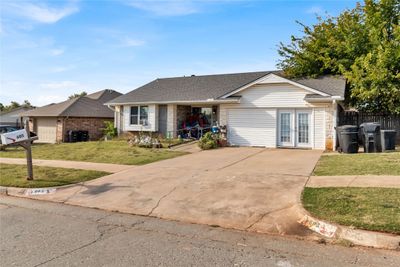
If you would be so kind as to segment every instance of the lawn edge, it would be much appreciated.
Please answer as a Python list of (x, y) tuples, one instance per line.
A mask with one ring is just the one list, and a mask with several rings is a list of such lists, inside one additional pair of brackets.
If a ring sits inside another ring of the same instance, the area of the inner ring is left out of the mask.
[[(323, 236), (329, 240), (337, 243), (344, 240), (352, 244), (361, 246), (377, 248), (384, 249), (396, 250), (400, 250), (400, 235), (390, 233), (375, 231), (365, 230), (339, 224), (322, 219), (317, 218), (304, 208), (303, 203), (301, 198), (301, 208), (304, 215), (302, 219), (298, 222), (312, 231), (318, 234)], [(324, 224), (330, 226), (336, 227), (336, 231), (332, 237), (329, 237), (319, 232), (312, 229), (306, 225), (305, 221), (313, 221), (320, 224)]]

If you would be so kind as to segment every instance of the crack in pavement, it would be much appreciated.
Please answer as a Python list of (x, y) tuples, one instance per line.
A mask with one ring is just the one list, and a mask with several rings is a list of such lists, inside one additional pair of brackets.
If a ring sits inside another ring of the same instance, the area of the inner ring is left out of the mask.
[(358, 177), (359, 176), (355, 176), (347, 185), (348, 188)]
[(235, 161), (234, 162), (224, 166), (216, 170), (218, 170), (218, 171), (232, 166), (243, 161), (248, 159), (261, 153), (267, 150), (268, 149), (264, 149), (255, 153), (245, 157), (239, 160)]
[(103, 227), (108, 225), (99, 224), (96, 228), (99, 234), (99, 236), (92, 241), (82, 245), (76, 248), (65, 252), (61, 254), (47, 260), (38, 264), (34, 265), (34, 267), (42, 266), (43, 265), (48, 263), (52, 261), (68, 255), (82, 249), (90, 246), (94, 244), (103, 239), (104, 235), (109, 231), (119, 228), (119, 226), (112, 227), (104, 230), (100, 230), (100, 227)]
[(248, 230), (249, 229), (259, 222), (266, 216), (273, 213), (278, 212), (283, 210), (288, 209), (296, 205), (298, 203), (293, 203), (295, 204), (292, 204), (288, 206), (274, 210), (264, 213), (255, 221), (245, 228), (245, 230)]
[(176, 186), (166, 194), (161, 197), (158, 201), (156, 205), (155, 205), (147, 215), (147, 216), (151, 216), (151, 215), (154, 211), (157, 207), (158, 208), (159, 205), (161, 201), (162, 200), (172, 193), (175, 189), (176, 191), (177, 186)]

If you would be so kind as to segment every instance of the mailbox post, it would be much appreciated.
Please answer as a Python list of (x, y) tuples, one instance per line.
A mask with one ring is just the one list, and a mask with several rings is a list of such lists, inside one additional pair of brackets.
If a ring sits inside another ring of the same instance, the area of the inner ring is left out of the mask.
[(25, 146), (26, 153), (27, 165), (27, 169), (28, 173), (27, 180), (33, 180), (33, 171), (32, 160), (31, 141), (30, 135), (29, 120), (27, 119), (26, 118), (24, 127), (27, 133), (28, 139), (25, 143), (26, 147)]
[(25, 122), (25, 129), (15, 131), (7, 133), (2, 134), (1, 136), (2, 144), (5, 145), (17, 145), (21, 146), (26, 150), (27, 168), (27, 180), (33, 180), (32, 154), (31, 149), (31, 144), (33, 140), (37, 140), (39, 138), (35, 137), (30, 137), (29, 121), (28, 118)]

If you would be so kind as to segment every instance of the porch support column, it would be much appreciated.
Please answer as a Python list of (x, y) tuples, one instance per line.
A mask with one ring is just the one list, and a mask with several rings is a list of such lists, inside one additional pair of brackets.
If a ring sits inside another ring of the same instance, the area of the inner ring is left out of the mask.
[(167, 135), (173, 135), (170, 137), (176, 138), (177, 136), (177, 105), (175, 104), (168, 104), (167, 109)]

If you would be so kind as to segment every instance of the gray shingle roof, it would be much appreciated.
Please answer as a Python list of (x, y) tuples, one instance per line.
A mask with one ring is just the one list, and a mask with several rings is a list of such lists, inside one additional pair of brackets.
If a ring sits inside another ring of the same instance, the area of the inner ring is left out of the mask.
[(68, 116), (73, 117), (88, 117), (109, 118), (113, 118), (114, 114), (104, 103), (121, 95), (121, 93), (108, 89), (106, 89), (89, 95), (67, 100), (56, 104), (51, 104), (28, 111), (23, 113), (22, 116), (37, 117), (64, 117)]
[[(256, 72), (210, 75), (167, 78), (157, 79), (134, 90), (124, 95), (118, 97), (107, 103), (112, 104), (135, 103), (148, 102), (156, 102), (191, 101), (205, 101), (209, 99), (217, 99), (266, 75), (272, 73), (284, 77), (282, 71), (263, 71), (261, 72)], [(344, 96), (345, 82), (344, 78), (329, 76), (315, 79), (302, 79), (292, 80), (301, 84), (331, 95)]]

